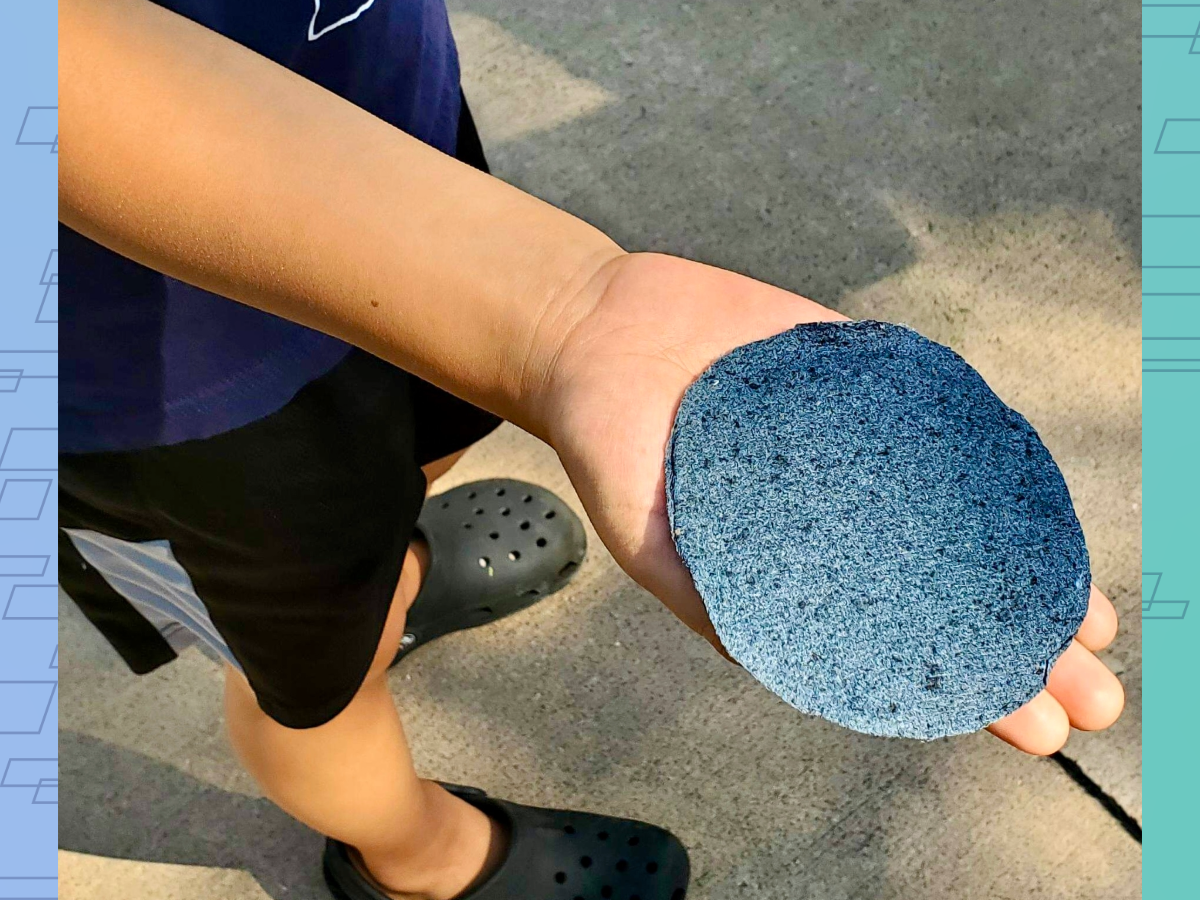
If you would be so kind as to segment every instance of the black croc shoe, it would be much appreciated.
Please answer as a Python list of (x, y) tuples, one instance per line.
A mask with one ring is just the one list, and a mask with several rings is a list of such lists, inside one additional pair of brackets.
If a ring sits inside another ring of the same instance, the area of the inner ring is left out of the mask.
[[(463, 896), (459, 900), (685, 900), (690, 872), (687, 850), (674, 835), (662, 828), (642, 822), (589, 813), (530, 807), (491, 798), (477, 788), (446, 785), (447, 789), (506, 826), (509, 842), (505, 860), (487, 880)], [(384, 900), (385, 895), (358, 871), (345, 844), (327, 839), (324, 860), (325, 879), (337, 900)]]
[(542, 487), (510, 479), (492, 479), (462, 485), (426, 500), (416, 526), (429, 547), (430, 563), (421, 588), (407, 616), (406, 630), (393, 665), (421, 646), (448, 633), (487, 624), (525, 608), (564, 587), (585, 558), (587, 538), (580, 518), (560, 499)]

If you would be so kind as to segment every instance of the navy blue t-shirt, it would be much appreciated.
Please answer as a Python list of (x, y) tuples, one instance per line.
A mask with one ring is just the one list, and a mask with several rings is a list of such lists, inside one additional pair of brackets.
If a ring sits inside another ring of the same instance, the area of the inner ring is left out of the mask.
[[(207, 437), (250, 423), (283, 407), (303, 385), (332, 369), (350, 350), (337, 339), (172, 279), (110, 251), (60, 224), (60, 449), (64, 452), (129, 450)], [(159, 4), (222, 34), (317, 83), (428, 144), (453, 155), (460, 107), (459, 68), (443, 0), (168, 0)]]

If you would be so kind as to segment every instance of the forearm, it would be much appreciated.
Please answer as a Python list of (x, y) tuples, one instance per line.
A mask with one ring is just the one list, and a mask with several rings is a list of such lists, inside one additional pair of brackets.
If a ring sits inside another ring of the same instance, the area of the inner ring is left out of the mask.
[(346, 339), (479, 405), (544, 434), (537, 397), (557, 343), (586, 303), (586, 288), (622, 250), (594, 227), (424, 144), (284, 68), (196, 24), (141, 0), (63, 0), (60, 6), (60, 217), (65, 224), (129, 257), (182, 280)]

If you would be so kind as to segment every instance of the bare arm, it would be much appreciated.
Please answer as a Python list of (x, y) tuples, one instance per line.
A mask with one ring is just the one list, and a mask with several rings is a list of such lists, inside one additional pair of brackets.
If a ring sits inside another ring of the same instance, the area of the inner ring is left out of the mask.
[(623, 252), (611, 240), (584, 222), (433, 149), (315, 84), (220, 35), (143, 0), (63, 0), (60, 6), (60, 220), (107, 247), (177, 278), (346, 339), (544, 436), (538, 394), (561, 331), (572, 325), (575, 298), (596, 272)]

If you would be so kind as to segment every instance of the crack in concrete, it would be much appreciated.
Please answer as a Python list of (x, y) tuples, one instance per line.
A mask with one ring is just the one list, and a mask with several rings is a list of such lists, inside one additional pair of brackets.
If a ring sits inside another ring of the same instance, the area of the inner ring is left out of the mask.
[(1050, 757), (1073, 781), (1098, 802), (1127, 833), (1141, 846), (1142, 840), (1142, 826), (1117, 800), (1088, 775), (1077, 762), (1066, 756), (1060, 751)]

